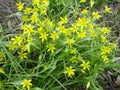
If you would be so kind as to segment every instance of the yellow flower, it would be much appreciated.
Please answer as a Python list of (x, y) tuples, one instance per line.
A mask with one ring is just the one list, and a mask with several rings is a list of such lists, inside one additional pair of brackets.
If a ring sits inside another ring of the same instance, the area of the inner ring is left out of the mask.
[(17, 6), (18, 11), (21, 11), (23, 9), (24, 5), (24, 3), (20, 2), (16, 4)]
[(3, 69), (3, 68), (0, 67), (0, 73), (5, 73)]
[(104, 55), (111, 52), (112, 51), (110, 47), (104, 46), (101, 48), (101, 55)]
[(8, 46), (9, 50), (15, 50), (15, 49), (19, 47), (15, 44), (17, 43), (9, 42)]
[(49, 3), (49, 0), (43, 0), (42, 3), (46, 6), (44, 7), (48, 7)]
[(46, 51), (50, 52), (50, 50), (53, 54), (55, 49), (55, 44), (50, 44), (47, 46), (48, 50)]
[(109, 34), (110, 32), (111, 31), (107, 28), (105, 27), (101, 27), (103, 28), (100, 28), (103, 33), (105, 34)]
[(80, 0), (81, 4), (82, 3), (86, 2), (86, 0)]
[(38, 18), (38, 14), (37, 13), (33, 13), (33, 16), (32, 14), (31, 19), (32, 23), (37, 22)]
[(105, 6), (104, 14), (105, 13), (112, 13), (110, 8), (107, 6)]
[(88, 14), (88, 10), (86, 9), (85, 9), (81, 11), (81, 14)]
[(109, 58), (105, 55), (100, 56), (103, 58), (103, 61), (107, 61), (108, 59)]
[(73, 63), (77, 63), (77, 59), (78, 60), (76, 56), (74, 56), (69, 60)]
[(87, 35), (85, 31), (79, 31), (81, 32), (77, 32), (78, 39), (79, 38), (85, 38)]
[(67, 23), (68, 19), (66, 16), (62, 18), (61, 16), (60, 19), (61, 20), (60, 23), (63, 24)]
[(66, 71), (64, 73), (68, 75), (68, 77), (72, 78), (73, 75), (74, 77), (75, 73), (75, 68), (74, 70), (72, 66), (68, 67), (66, 67)]
[(59, 38), (58, 33), (54, 32), (50, 34), (52, 35), (50, 37), (54, 40), (58, 38)]
[(22, 51), (28, 51), (26, 52), (30, 53), (30, 43), (27, 44), (22, 47)]
[(28, 34), (28, 36), (32, 33), (34, 32), (34, 26), (30, 24), (26, 25), (28, 24), (24, 24), (23, 26), (22, 24), (22, 30), (24, 31), (23, 34)]
[(76, 54), (77, 51), (76, 48), (72, 48), (70, 51), (71, 54)]
[(88, 19), (85, 17), (81, 18), (79, 18), (75, 21), (77, 22), (77, 26), (85, 27), (88, 23)]
[(32, 8), (30, 8), (26, 7), (24, 11), (24, 14), (30, 14), (32, 12)]
[(97, 12), (93, 12), (93, 14), (92, 12), (93, 18), (98, 19), (102, 16)]
[(32, 7), (34, 8), (31, 8), (31, 13), (36, 13), (40, 10), (36, 7)]
[(66, 28), (64, 26), (60, 25), (59, 27), (60, 33), (65, 33), (66, 32)]
[(65, 37), (70, 37), (71, 35), (72, 34), (70, 29), (68, 27), (65, 31)]
[(26, 80), (26, 79), (21, 83), (23, 86), (24, 89), (26, 86), (27, 90), (30, 90), (30, 88), (32, 85), (31, 80)]
[(97, 37), (97, 32), (93, 31), (95, 30), (90, 30), (91, 35), (93, 38)]
[(29, 17), (24, 15), (23, 17), (22, 15), (22, 18), (24, 21), (25, 22), (29, 21)]
[(40, 8), (41, 12), (40, 11), (41, 15), (46, 15), (46, 9), (44, 8)]
[(44, 28), (42, 28), (41, 24), (39, 28), (37, 28), (37, 32), (39, 35), (44, 32)]
[(18, 57), (22, 60), (26, 58), (27, 58), (27, 54), (26, 56), (27, 53), (22, 52), (18, 52), (19, 57), (18, 55)]
[(90, 66), (89, 61), (85, 62), (84, 60), (80, 66), (84, 69), (82, 70), (84, 70), (88, 69), (89, 71)]
[(29, 43), (33, 41), (33, 37), (32, 36), (28, 36), (26, 41)]
[(47, 38), (48, 34), (45, 32), (43, 33), (41, 33), (39, 38), (43, 39), (42, 40), (43, 43), (45, 41), (43, 40), (47, 40)]
[(33, 4), (39, 5), (40, 1), (41, 0), (32, 0)]
[(108, 42), (108, 41), (105, 35), (101, 35), (102, 42)]
[(73, 46), (71, 45), (76, 41), (73, 39), (69, 39), (68, 38), (67, 43), (69, 46), (69, 47)]
[(54, 25), (54, 23), (48, 18), (45, 19), (45, 23), (46, 23), (51, 27), (55, 26)]
[(16, 36), (13, 38), (10, 39), (14, 42), (13, 43), (18, 45), (18, 48), (20, 46), (23, 41), (23, 36)]
[(78, 31), (78, 27), (74, 24), (72, 24), (72, 28), (70, 30), (73, 32), (77, 32)]
[(78, 61), (82, 61), (84, 59), (79, 55), (77, 58)]

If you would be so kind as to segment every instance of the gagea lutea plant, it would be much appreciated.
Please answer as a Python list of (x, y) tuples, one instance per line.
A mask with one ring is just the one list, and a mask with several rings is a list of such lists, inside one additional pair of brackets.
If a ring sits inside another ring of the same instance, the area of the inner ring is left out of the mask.
[[(15, 87), (19, 89), (20, 88), (26, 88), (27, 90), (31, 90), (36, 87), (40, 88), (44, 90), (63, 90), (61, 89), (68, 90), (69, 88), (74, 89), (76, 89), (82, 86), (86, 89), (96, 90), (100, 90), (102, 88), (101, 87), (96, 80), (97, 76), (104, 70), (106, 69), (108, 64), (115, 63), (111, 60), (113, 60), (115, 51), (117, 47), (115, 43), (111, 43), (109, 40), (111, 30), (109, 27), (105, 27), (100, 23), (96, 23), (101, 17), (102, 19), (102, 13), (106, 14), (107, 13), (111, 13), (110, 8), (106, 5), (104, 12), (95, 11), (91, 11), (89, 8), (93, 7), (95, 3), (94, 0), (90, 0), (90, 6), (87, 10), (86, 8), (81, 8), (80, 14), (78, 18), (76, 15), (76, 19), (72, 20), (72, 16), (70, 15), (66, 15), (58, 17), (59, 21), (54, 19), (50, 19), (48, 15), (49, 5), (49, 0), (32, 0), (31, 2), (30, 0), (30, 5), (25, 4), (27, 3), (19, 2), (16, 4), (19, 12), (21, 12), (22, 16), (23, 23), (21, 27), (20, 26), (21, 33), (15, 36), (16, 37), (11, 37), (11, 40), (9, 41), (8, 48), (9, 50), (16, 59), (23, 70), (22, 71), (19, 67), (18, 70), (18, 76), (17, 80), (21, 82), (20, 85), (16, 85)], [(88, 0), (79, 0), (79, 5), (81, 5), (87, 1)], [(1, 69), (1, 73), (6, 73), (8, 72), (4, 72), (2, 68)], [(10, 82), (14, 82), (14, 79), (10, 79)], [(67, 0), (62, 0), (60, 1), (64, 3)], [(15, 73), (16, 70), (14, 70), (10, 73)], [(1, 55), (1, 53), (0, 52), (0, 58), (4, 58)], [(23, 87), (20, 86), (23, 85)], [(12, 76), (15, 77), (14, 75)]]

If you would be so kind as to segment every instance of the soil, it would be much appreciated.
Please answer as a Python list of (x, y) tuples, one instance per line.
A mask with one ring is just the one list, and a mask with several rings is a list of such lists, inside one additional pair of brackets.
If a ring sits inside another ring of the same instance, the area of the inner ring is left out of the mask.
[(16, 0), (0, 0), (0, 26), (1, 24), (4, 31), (3, 33), (6, 34), (15, 32), (14, 31), (14, 27), (15, 28), (17, 24), (18, 26), (18, 22), (19, 23), (17, 18), (14, 17), (10, 18), (8, 17), (11, 15), (17, 12), (17, 8), (15, 4), (16, 2)]

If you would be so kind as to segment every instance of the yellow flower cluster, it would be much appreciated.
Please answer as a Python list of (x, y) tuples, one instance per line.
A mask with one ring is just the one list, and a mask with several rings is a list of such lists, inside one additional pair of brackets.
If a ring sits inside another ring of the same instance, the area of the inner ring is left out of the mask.
[(101, 49), (101, 54), (100, 54), (103, 59), (103, 61), (107, 61), (109, 58), (108, 59), (108, 54), (110, 54), (114, 48), (115, 49), (116, 49), (116, 45), (114, 44), (107, 46), (103, 46)]
[[(40, 51), (48, 54), (48, 56), (52, 54), (53, 56), (58, 54), (59, 56), (59, 53), (64, 54), (66, 51), (68, 55), (68, 61), (66, 64), (66, 68), (64, 73), (68, 75), (67, 76), (71, 78), (76, 75), (75, 74), (76, 70), (77, 71), (75, 66), (78, 65), (82, 72), (89, 71), (91, 67), (91, 61), (92, 61), (90, 57), (92, 57), (98, 54), (100, 51), (100, 59), (104, 61), (108, 61), (108, 56), (112, 51), (114, 48), (110, 46), (108, 41), (107, 39), (108, 35), (109, 37), (110, 29), (106, 27), (103, 27), (95, 23), (95, 20), (99, 20), (102, 16), (99, 12), (95, 11), (91, 13), (86, 9), (83, 9), (81, 13), (82, 15), (75, 20), (74, 22), (68, 24), (69, 18), (68, 16), (60, 17), (58, 22), (56, 22), (48, 17), (47, 16), (47, 10), (49, 6), (49, 0), (32, 0), (32, 5), (24, 8), (24, 4), (20, 2), (17, 4), (18, 8), (18, 10), (23, 12), (23, 16), (22, 17), (24, 22), (25, 23), (21, 26), (22, 34), (11, 38), (11, 42), (9, 44), (9, 49), (12, 50), (18, 50), (18, 58), (22, 60), (27, 59), (27, 54), (31, 52), (33, 52), (31, 47), (33, 47), (38, 50)], [(25, 80), (22, 84), (23, 84), (23, 87), (27, 87), (28, 89), (29, 90), (30, 86), (32, 86), (31, 81), (29, 81)], [(110, 9), (107, 7), (105, 7), (105, 12), (109, 12), (110, 14)], [(91, 0), (91, 8), (94, 4), (94, 0)], [(88, 1), (86, 0), (80, 0), (81, 3)], [(95, 54), (92, 56), (90, 53)], [(102, 47), (100, 48), (97, 47)]]

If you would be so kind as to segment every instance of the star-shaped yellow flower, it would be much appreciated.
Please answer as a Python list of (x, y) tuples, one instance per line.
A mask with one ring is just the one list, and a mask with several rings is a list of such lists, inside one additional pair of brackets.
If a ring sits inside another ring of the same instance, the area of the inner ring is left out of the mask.
[(72, 66), (68, 67), (66, 67), (66, 71), (63, 73), (68, 74), (68, 77), (72, 78), (73, 75), (74, 77), (75, 73), (75, 68), (74, 70)]
[(24, 3), (20, 2), (16, 4), (17, 6), (18, 11), (21, 11), (23, 9), (24, 5)]
[(24, 89), (26, 86), (27, 90), (30, 90), (30, 88), (32, 85), (31, 80), (26, 80), (26, 79), (21, 83), (23, 86)]
[(84, 70), (88, 69), (89, 71), (90, 66), (89, 61), (85, 62), (84, 60), (80, 66), (84, 69), (82, 70)]

